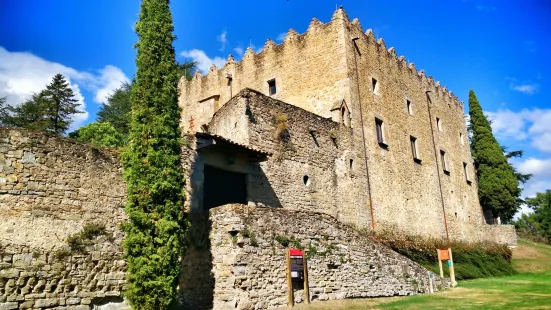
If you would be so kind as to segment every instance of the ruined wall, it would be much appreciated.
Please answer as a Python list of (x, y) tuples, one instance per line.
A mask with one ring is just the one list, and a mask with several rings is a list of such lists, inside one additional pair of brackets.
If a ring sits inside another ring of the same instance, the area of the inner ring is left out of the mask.
[[(179, 103), (182, 108), (182, 124), (184, 132), (196, 132), (200, 126), (209, 122), (214, 112), (240, 90), (247, 87), (269, 94), (267, 81), (275, 79), (277, 91), (273, 97), (328, 118), (330, 105), (337, 99), (348, 98), (348, 73), (345, 59), (343, 39), (344, 29), (342, 15), (336, 14), (330, 23), (324, 24), (314, 18), (306, 33), (301, 35), (290, 29), (283, 42), (277, 45), (271, 40), (267, 41), (262, 51), (257, 53), (248, 48), (241, 61), (235, 62), (231, 56), (221, 70), (214, 67), (204, 76), (197, 72), (191, 82), (182, 77), (179, 85), (180, 91)], [(232, 76), (232, 83), (228, 83), (227, 75)]]
[[(0, 309), (54, 308), (65, 309), (87, 309), (112, 302), (119, 303), (123, 301), (120, 295), (125, 282), (124, 277), (125, 263), (121, 256), (122, 234), (118, 227), (126, 218), (123, 207), (126, 189), (122, 179), (116, 153), (95, 150), (87, 145), (56, 136), (8, 128), (0, 128)], [(87, 224), (98, 224), (105, 227), (105, 233), (91, 240), (84, 253), (68, 252), (67, 236), (81, 232)]]
[[(287, 302), (287, 281), (286, 277), (285, 248), (278, 240), (292, 239), (288, 247), (304, 247), (309, 253), (308, 266), (311, 300), (326, 300), (350, 298), (410, 295), (429, 292), (428, 271), (415, 263), (370, 239), (326, 214), (273, 208), (256, 208), (239, 205), (228, 205), (210, 211), (210, 220), (203, 227), (203, 232), (211, 232), (203, 236), (203, 242), (194, 242), (199, 249), (184, 259), (185, 272), (194, 276), (183, 277), (180, 286), (188, 306), (195, 309), (264, 309), (285, 306)], [(213, 260), (211, 274), (200, 272), (206, 266), (195, 258), (207, 256), (212, 253)], [(436, 278), (436, 291), (448, 287), (450, 282)], [(304, 302), (304, 292), (299, 290), (295, 292), (295, 302)], [(204, 276), (206, 281), (197, 281), (198, 276)]]

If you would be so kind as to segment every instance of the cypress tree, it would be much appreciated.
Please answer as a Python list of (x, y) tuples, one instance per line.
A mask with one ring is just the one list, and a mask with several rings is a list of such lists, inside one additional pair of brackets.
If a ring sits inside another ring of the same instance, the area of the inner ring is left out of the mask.
[(493, 135), (490, 123), (483, 113), (483, 111), (474, 92), (470, 90), (469, 99), (470, 129), (472, 133), (471, 146), (472, 154), (477, 164), (478, 192), (481, 206), (485, 210), (491, 211), (494, 217), (500, 216), (503, 221), (507, 222), (514, 216), (519, 206), (517, 198), (520, 194), (520, 190), (518, 186), (518, 181), (510, 164), (508, 163), (507, 158), (498, 142)]
[(177, 85), (179, 77), (173, 46), (173, 24), (168, 0), (143, 0), (135, 29), (138, 36), (136, 61), (137, 71), (131, 93), (131, 119), (128, 145), (123, 155), (124, 175), (128, 190), (128, 198), (126, 209), (130, 221), (124, 226), (126, 236), (123, 245), (128, 265), (127, 274), (128, 286), (125, 294), (134, 309), (167, 309), (175, 299), (177, 283), (180, 275), (180, 259), (183, 254), (184, 233), (187, 226), (183, 214), (183, 197), (184, 180), (180, 157), (181, 137), (179, 129), (180, 110), (177, 101)]
[(62, 74), (56, 74), (53, 78), (51, 83), (40, 94), (46, 105), (45, 112), (45, 116), (49, 123), (46, 130), (59, 134), (65, 133), (72, 121), (70, 118), (73, 114), (82, 113), (84, 112), (77, 110), (78, 104), (74, 94), (68, 83)]

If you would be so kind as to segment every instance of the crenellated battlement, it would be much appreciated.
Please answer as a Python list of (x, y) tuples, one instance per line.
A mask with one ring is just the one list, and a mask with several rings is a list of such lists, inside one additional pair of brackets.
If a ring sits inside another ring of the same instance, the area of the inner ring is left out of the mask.
[[(341, 87), (349, 84), (348, 79), (352, 70), (347, 62), (350, 40), (354, 37), (358, 37), (357, 44), (363, 44), (376, 51), (376, 61), (380, 64), (412, 81), (416, 81), (424, 91), (429, 91), (448, 105), (462, 111), (463, 105), (447, 88), (443, 87), (430, 76), (426, 75), (424, 70), (418, 70), (413, 62), (407, 62), (405, 56), (398, 56), (394, 47), (387, 48), (385, 39), (376, 37), (372, 29), (368, 29), (364, 32), (358, 17), (350, 21), (345, 11), (341, 7), (334, 12), (330, 22), (324, 23), (314, 17), (305, 32), (301, 34), (290, 28), (280, 44), (268, 38), (260, 51), (256, 52), (249, 46), (240, 60), (236, 61), (232, 55), (228, 55), (226, 63), (220, 68), (212, 65), (208, 71), (203, 73), (198, 70), (190, 81), (182, 78), (179, 85), (181, 93), (180, 106), (191, 106), (196, 110), (196, 104), (207, 101), (215, 107), (200, 111), (201, 124), (206, 122), (218, 108), (240, 90), (248, 87), (268, 94), (267, 82), (274, 79), (277, 84), (277, 93), (275, 97), (325, 117), (329, 117), (330, 104), (335, 101), (349, 96)], [(183, 114), (183, 123), (196, 122), (195, 116)], [(335, 93), (329, 94), (330, 89)]]
[(378, 55), (387, 58), (384, 60), (391, 60), (396, 66), (409, 68), (408, 73), (415, 77), (425, 85), (427, 90), (431, 91), (438, 96), (443, 98), (447, 101), (454, 102), (457, 106), (459, 108), (463, 109), (464, 105), (454, 94), (445, 87), (441, 87), (440, 82), (435, 82), (432, 76), (426, 76), (424, 69), (418, 70), (413, 62), (407, 63), (405, 56), (398, 56), (394, 47), (386, 48), (385, 42), (383, 38), (376, 39), (373, 30), (370, 28), (363, 32), (362, 26), (356, 17), (351, 24), (356, 29), (358, 33), (361, 33), (360, 39), (367, 44), (370, 44), (376, 47), (379, 52)]

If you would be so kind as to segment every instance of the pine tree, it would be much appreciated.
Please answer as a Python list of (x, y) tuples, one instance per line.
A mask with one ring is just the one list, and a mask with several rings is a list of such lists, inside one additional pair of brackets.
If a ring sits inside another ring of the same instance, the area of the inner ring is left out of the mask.
[(45, 115), (48, 121), (47, 131), (62, 135), (73, 121), (69, 118), (74, 114), (83, 113), (77, 109), (79, 105), (72, 90), (62, 74), (57, 74), (53, 77), (52, 81), (41, 94), (46, 102), (46, 108)]
[(481, 206), (485, 210), (491, 211), (494, 217), (500, 216), (503, 221), (507, 222), (513, 217), (519, 207), (519, 203), (517, 199), (520, 195), (520, 189), (518, 186), (518, 180), (501, 147), (493, 135), (490, 123), (483, 113), (483, 111), (476, 97), (475, 93), (471, 89), (469, 96), (470, 129), (472, 133), (471, 146), (472, 154), (477, 164), (478, 192)]
[(177, 86), (179, 75), (172, 44), (174, 39), (172, 18), (168, 0), (142, 0), (139, 18), (135, 28), (139, 39), (135, 46), (137, 50), (137, 72), (131, 94), (132, 113), (128, 145), (123, 155), (124, 175), (128, 189), (128, 196), (126, 208), (129, 220), (125, 227), (126, 237), (123, 245), (128, 265), (127, 273), (128, 287), (125, 294), (134, 309), (166, 309), (175, 299), (177, 283), (180, 275), (180, 259), (183, 254), (184, 234), (187, 226), (183, 214), (183, 197), (184, 179), (180, 160), (181, 138), (179, 127), (180, 111), (177, 100), (178, 93)]

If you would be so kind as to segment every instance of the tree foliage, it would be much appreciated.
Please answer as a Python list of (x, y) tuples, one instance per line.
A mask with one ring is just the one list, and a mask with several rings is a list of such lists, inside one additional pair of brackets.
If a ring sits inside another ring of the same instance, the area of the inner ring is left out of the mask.
[(471, 90), (469, 94), (469, 99), (470, 129), (472, 131), (471, 148), (472, 154), (475, 159), (477, 166), (478, 188), (479, 197), (481, 205), (484, 210), (490, 210), (495, 217), (500, 216), (505, 223), (510, 220), (516, 212), (519, 206), (519, 201), (521, 189), (518, 185), (518, 180), (514, 170), (508, 162), (506, 157), (501, 147), (493, 135), (490, 123), (484, 115), (475, 93)]
[(56, 74), (49, 85), (43, 90), (38, 93), (33, 93), (29, 99), (23, 103), (17, 106), (5, 105), (5, 98), (0, 103), (0, 123), (3, 125), (56, 133), (57, 134), (63, 134), (72, 122), (71, 117), (75, 114), (83, 112), (77, 109), (78, 104), (74, 94), (68, 83), (61, 74)]
[(109, 123), (105, 122), (94, 122), (80, 128), (76, 131), (69, 134), (69, 137), (73, 138), (79, 141), (89, 143), (96, 147), (118, 147), (123, 145), (125, 140), (123, 136)]
[(526, 214), (522, 214), (521, 217), (514, 222), (516, 228), (521, 236), (538, 242), (548, 243), (551, 239), (551, 190), (548, 190), (542, 193), (537, 193), (535, 197), (526, 199), (527, 206), (533, 209), (535, 213)]
[(45, 112), (44, 116), (48, 120), (48, 124), (46, 130), (58, 134), (63, 134), (68, 128), (72, 121), (70, 117), (74, 114), (83, 113), (77, 109), (79, 105), (71, 88), (70, 88), (68, 83), (61, 74), (56, 74), (53, 78), (51, 83), (47, 85), (46, 89), (41, 92), (41, 96), (44, 100), (45, 106)]
[(99, 122), (108, 122), (122, 135), (126, 137), (129, 132), (130, 117), (131, 109), (130, 95), (131, 95), (132, 84), (128, 83), (123, 83), (120, 88), (116, 89), (107, 99), (107, 103), (103, 103), (100, 110), (97, 114)]
[(142, 0), (139, 18), (135, 28), (139, 39), (135, 46), (137, 51), (135, 84), (132, 88), (131, 95), (132, 110), (128, 144), (123, 155), (124, 175), (128, 189), (126, 211), (129, 216), (129, 221), (124, 227), (126, 234), (124, 243), (125, 257), (128, 262), (126, 296), (134, 309), (166, 309), (175, 299), (177, 283), (180, 275), (180, 259), (183, 254), (184, 235), (187, 225), (183, 216), (183, 197), (184, 179), (180, 160), (181, 138), (179, 127), (180, 111), (177, 100), (178, 93), (177, 86), (179, 75), (172, 44), (174, 39), (172, 18), (168, 0)]

